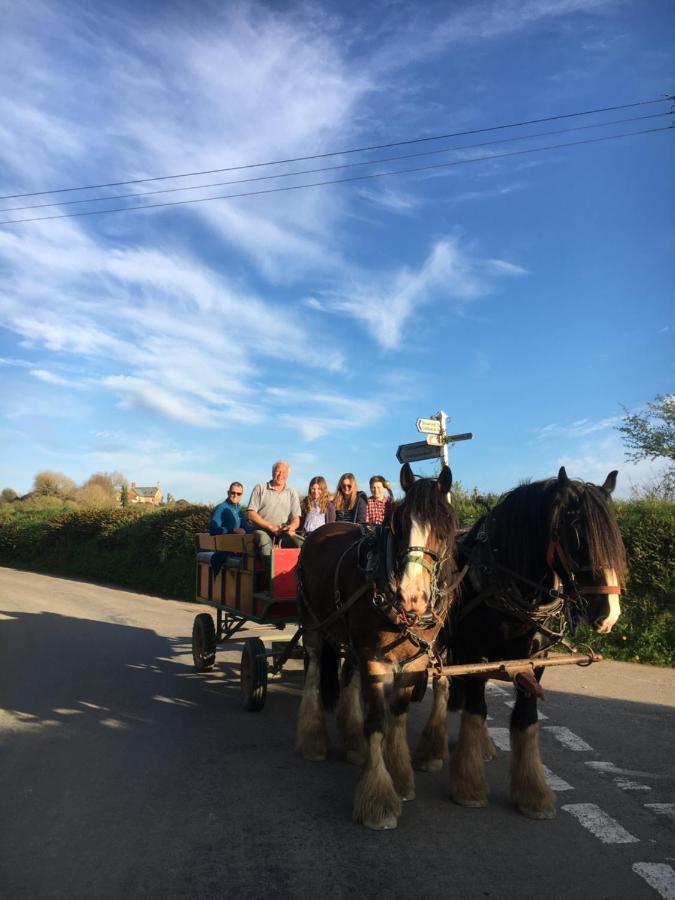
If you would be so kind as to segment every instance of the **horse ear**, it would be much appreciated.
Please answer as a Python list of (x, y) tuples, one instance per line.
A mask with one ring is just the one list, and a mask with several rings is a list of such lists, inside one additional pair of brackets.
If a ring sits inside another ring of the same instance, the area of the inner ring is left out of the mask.
[(569, 484), (569, 479), (567, 475), (565, 467), (561, 466), (559, 470), (558, 477), (558, 483), (560, 488), (564, 487)]
[(618, 474), (618, 470), (614, 470), (610, 472), (601, 488), (607, 493), (611, 495), (615, 488)]
[(450, 492), (452, 486), (453, 478), (450, 466), (444, 465), (437, 482), (438, 489), (442, 494), (446, 494)]
[(405, 463), (402, 467), (400, 475), (400, 484), (405, 494), (413, 484), (415, 480), (412, 470), (409, 464)]

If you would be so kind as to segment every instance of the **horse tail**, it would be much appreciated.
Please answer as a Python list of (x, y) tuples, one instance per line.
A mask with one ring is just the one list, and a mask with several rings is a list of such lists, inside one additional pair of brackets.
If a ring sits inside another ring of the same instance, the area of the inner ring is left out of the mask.
[(321, 649), (320, 670), (320, 688), (321, 698), (324, 709), (329, 710), (335, 708), (338, 700), (340, 690), (338, 673), (339, 659), (339, 655), (336, 649), (328, 642), (324, 641)]

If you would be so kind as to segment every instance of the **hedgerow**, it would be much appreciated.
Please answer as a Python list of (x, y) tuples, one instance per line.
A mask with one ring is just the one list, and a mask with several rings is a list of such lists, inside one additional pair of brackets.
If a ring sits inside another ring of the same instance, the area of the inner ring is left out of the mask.
[[(194, 600), (195, 533), (208, 530), (210, 506), (169, 506), (161, 509), (141, 507), (94, 509), (74, 511), (63, 508), (22, 508), (20, 503), (0, 505), (0, 565), (87, 579), (177, 599)], [(633, 501), (616, 503), (617, 516), (626, 546), (630, 569), (620, 620), (610, 635), (600, 636), (586, 630), (577, 636), (608, 657), (675, 666), (675, 504), (662, 501)], [(483, 503), (473, 497), (461, 496), (460, 524), (469, 525), (485, 511)]]

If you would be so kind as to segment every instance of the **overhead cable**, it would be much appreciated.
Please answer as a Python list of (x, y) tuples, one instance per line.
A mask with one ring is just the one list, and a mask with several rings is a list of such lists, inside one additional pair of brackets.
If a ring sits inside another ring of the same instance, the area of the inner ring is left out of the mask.
[(430, 156), (445, 153), (469, 150), (483, 147), (600, 128), (665, 117), (674, 114), (670, 111), (570, 127), (474, 143), (441, 148), (410, 154), (406, 154), (308, 169), (257, 176), (247, 178), (170, 188), (86, 198), (74, 200), (0, 208), (0, 212), (17, 211), (69, 206), (113, 200), (142, 198), (148, 196), (197, 190), (236, 184), (243, 184), (346, 169)]
[(263, 162), (256, 162), (214, 169), (129, 180), (61, 188), (0, 196), (0, 201), (51, 194), (116, 187), (157, 181), (199, 176), (299, 162), (304, 162), (336, 156), (361, 153), (420, 143), (473, 135), (494, 131), (545, 123), (558, 120), (620, 110), (675, 100), (675, 95), (665, 94), (660, 98), (637, 101), (629, 103), (544, 117), (469, 130), (416, 138), (380, 144)]
[(378, 178), (419, 173), (482, 161), (518, 156), (576, 146), (593, 144), (635, 136), (675, 130), (672, 125), (663, 127), (648, 129), (550, 145), (439, 163), (425, 166), (385, 172), (368, 173), (344, 178), (271, 188), (215, 196), (141, 205), (133, 207), (126, 206), (104, 209), (11, 220), (0, 221), (0, 225), (12, 225), (30, 222), (108, 214), (118, 212), (128, 212), (206, 202), (222, 199), (230, 199), (286, 192), (337, 184), (377, 179)]

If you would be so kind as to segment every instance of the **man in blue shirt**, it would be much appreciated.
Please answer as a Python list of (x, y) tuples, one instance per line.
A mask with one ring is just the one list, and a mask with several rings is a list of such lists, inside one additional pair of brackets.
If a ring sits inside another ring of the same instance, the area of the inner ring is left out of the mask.
[(230, 534), (242, 534), (249, 533), (254, 529), (242, 512), (240, 504), (243, 493), (243, 484), (234, 481), (229, 487), (227, 499), (216, 506), (211, 515), (209, 526), (209, 535)]

